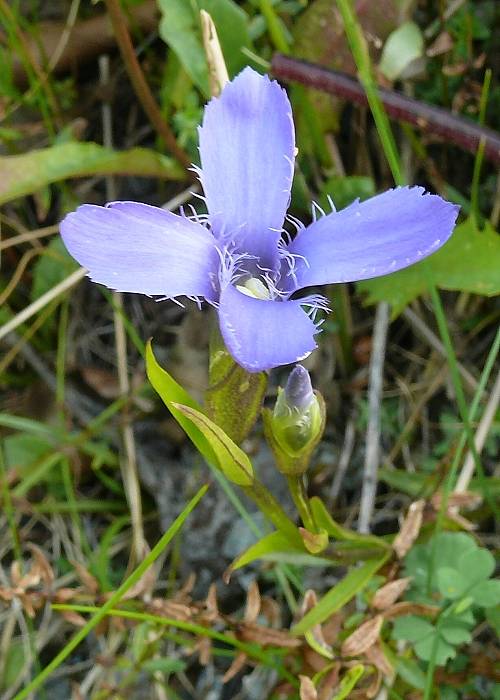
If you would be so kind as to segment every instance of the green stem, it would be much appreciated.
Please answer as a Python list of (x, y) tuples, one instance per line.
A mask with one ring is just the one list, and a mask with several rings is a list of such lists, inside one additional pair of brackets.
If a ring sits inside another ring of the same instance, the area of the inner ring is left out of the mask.
[(374, 119), (384, 152), (396, 184), (401, 185), (405, 184), (400, 164), (399, 156), (388, 118), (378, 93), (378, 89), (373, 77), (368, 47), (361, 28), (358, 22), (350, 0), (337, 0), (337, 4), (343, 19), (345, 32), (358, 70), (359, 79), (365, 90), (368, 102)]
[(296, 526), (288, 517), (283, 509), (274, 497), (262, 483), (255, 479), (251, 486), (241, 486), (242, 489), (248, 497), (252, 499), (267, 518), (271, 521), (273, 525), (285, 535), (291, 542), (295, 542), (302, 545), (302, 540)]
[(296, 506), (305, 528), (311, 532), (316, 532), (316, 527), (310, 510), (308, 498), (306, 493), (302, 475), (287, 475), (287, 481), (291, 495)]
[(287, 54), (290, 52), (290, 48), (279, 18), (270, 0), (260, 0), (260, 10), (266, 21), (268, 27), (270, 38), (276, 49), (282, 53)]

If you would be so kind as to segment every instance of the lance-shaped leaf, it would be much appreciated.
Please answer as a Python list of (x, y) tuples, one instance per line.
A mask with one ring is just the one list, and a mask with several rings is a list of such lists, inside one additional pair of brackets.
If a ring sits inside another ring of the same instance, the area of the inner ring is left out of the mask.
[(172, 403), (173, 407), (180, 412), (199, 429), (209, 444), (216, 457), (219, 468), (230, 481), (241, 486), (252, 486), (254, 479), (253, 468), (249, 458), (233, 441), (226, 433), (203, 413), (195, 408), (177, 403)]
[(158, 364), (154, 355), (150, 341), (146, 347), (146, 368), (148, 379), (176, 420), (208, 463), (215, 465), (217, 461), (209, 442), (199, 428), (177, 408), (175, 404), (181, 404), (185, 407), (190, 407), (201, 412), (201, 408), (195, 400), (175, 381), (171, 375)]
[(357, 568), (352, 570), (337, 584), (331, 589), (319, 600), (318, 604), (305, 615), (292, 629), (293, 634), (301, 635), (315, 626), (322, 623), (339, 610), (367, 585), (374, 575), (383, 565), (387, 560), (390, 554), (386, 554), (381, 557), (369, 560)]
[(281, 531), (276, 531), (266, 535), (262, 538), (252, 545), (235, 559), (227, 570), (224, 577), (227, 582), (233, 571), (237, 570), (258, 559), (267, 558), (271, 555), (292, 554), (307, 554), (306, 548), (295, 541), (291, 542)]
[(92, 143), (68, 142), (18, 155), (0, 156), (0, 204), (34, 192), (50, 184), (70, 178), (109, 174), (132, 175), (178, 180), (184, 180), (185, 174), (181, 167), (176, 164), (174, 160), (148, 149), (139, 147), (124, 151), (117, 151)]
[(320, 528), (336, 540), (350, 542), (364, 548), (375, 548), (390, 550), (390, 545), (380, 538), (374, 535), (367, 535), (358, 533), (342, 526), (335, 521), (320, 498), (315, 496), (310, 499), (310, 505), (314, 520), (318, 528)]

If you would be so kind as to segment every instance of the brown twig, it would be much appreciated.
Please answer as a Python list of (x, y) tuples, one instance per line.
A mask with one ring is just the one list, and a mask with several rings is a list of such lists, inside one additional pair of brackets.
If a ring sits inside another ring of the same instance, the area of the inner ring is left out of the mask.
[(187, 153), (178, 145), (173, 133), (163, 117), (155, 99), (146, 81), (139, 63), (135, 54), (134, 48), (129, 34), (126, 21), (119, 4), (119, 0), (105, 0), (107, 9), (112, 23), (115, 36), (118, 45), (129, 77), (138, 98), (151, 123), (170, 151), (183, 166), (190, 169), (191, 160)]
[[(441, 138), (475, 154), (482, 139), (485, 144), (485, 157), (495, 164), (500, 164), (500, 133), (481, 126), (459, 116), (453, 115), (447, 110), (418, 101), (391, 90), (379, 88), (379, 94), (388, 116), (394, 119), (411, 124), (422, 130), (441, 137)], [(271, 71), (275, 77), (284, 80), (291, 80), (326, 93), (332, 94), (357, 104), (364, 105), (368, 104), (364, 89), (357, 80), (337, 71), (280, 54), (275, 54), (272, 60)]]

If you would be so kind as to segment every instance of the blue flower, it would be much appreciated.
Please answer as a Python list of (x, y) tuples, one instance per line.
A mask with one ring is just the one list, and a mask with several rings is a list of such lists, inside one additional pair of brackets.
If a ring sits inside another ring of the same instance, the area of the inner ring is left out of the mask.
[(314, 337), (318, 330), (316, 312), (327, 307), (320, 295), (298, 296), (296, 292), (312, 286), (366, 279), (396, 271), (429, 256), (449, 239), (459, 209), (436, 195), (427, 194), (422, 187), (399, 187), (319, 218), (307, 227), (299, 226), (294, 238), (283, 230), (293, 176), (295, 151), (294, 128), (290, 103), (283, 88), (248, 67), (207, 104), (199, 132), (201, 164), (199, 172), (208, 213), (205, 217), (179, 215), (137, 202), (112, 202), (105, 206), (83, 205), (61, 222), (61, 235), (71, 255), (88, 270), (91, 279), (112, 289), (168, 298), (184, 297), (210, 302), (217, 310), (221, 334), (232, 357), (251, 373), (302, 360), (316, 347)]

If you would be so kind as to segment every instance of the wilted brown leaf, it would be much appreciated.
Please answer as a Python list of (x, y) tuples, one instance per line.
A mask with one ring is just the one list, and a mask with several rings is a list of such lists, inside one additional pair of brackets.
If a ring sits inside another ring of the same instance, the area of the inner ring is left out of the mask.
[(244, 617), (245, 622), (253, 623), (257, 620), (261, 607), (261, 599), (258, 585), (255, 578), (251, 583), (248, 589)]
[(153, 598), (148, 606), (148, 610), (157, 615), (182, 621), (189, 621), (193, 616), (193, 611), (190, 606), (170, 600), (165, 600), (161, 598)]
[(381, 645), (379, 641), (378, 641), (370, 647), (365, 653), (366, 660), (377, 668), (386, 678), (390, 678), (394, 675), (394, 670), (384, 653)]
[(411, 601), (402, 601), (383, 611), (382, 616), (383, 614), (384, 619), (393, 619), (400, 616), (411, 614), (428, 616), (433, 617), (439, 612), (440, 608), (434, 606), (410, 602)]
[(425, 504), (425, 500), (421, 499), (412, 503), (409, 508), (406, 516), (404, 520), (399, 533), (393, 543), (393, 548), (399, 558), (403, 558), (409, 550), (417, 538), (420, 532)]
[(376, 591), (371, 603), (372, 607), (378, 610), (384, 610), (393, 605), (408, 587), (412, 579), (411, 577), (407, 577), (394, 580), (389, 582)]
[(53, 583), (55, 576), (51, 566), (43, 551), (39, 547), (32, 543), (28, 543), (27, 547), (32, 554), (34, 561), (33, 569), (35, 569), (39, 576), (41, 581), (48, 587)]
[(299, 675), (300, 685), (300, 700), (318, 700), (318, 695), (316, 689), (312, 680), (308, 677), (303, 675)]
[(365, 622), (343, 642), (341, 649), (342, 656), (358, 656), (364, 653), (379, 639), (379, 635), (384, 619), (381, 615), (377, 615)]
[(78, 627), (83, 627), (86, 623), (85, 618), (76, 612), (69, 610), (61, 611), (61, 615), (65, 620)]
[(240, 672), (247, 662), (247, 655), (243, 652), (239, 652), (224, 675), (222, 681), (226, 683), (236, 676)]
[(328, 673), (324, 677), (321, 684), (321, 687), (318, 694), (318, 700), (331, 700), (334, 690), (338, 684), (339, 680), (339, 675), (341, 666), (340, 663), (335, 663)]
[(99, 588), (99, 584), (97, 580), (83, 565), (76, 561), (70, 561), (75, 570), (79, 579), (87, 590), (89, 592), (94, 595), (98, 594)]
[(198, 651), (200, 664), (206, 667), (210, 662), (212, 658), (212, 640), (206, 636), (202, 636), (197, 643), (196, 648)]
[(301, 641), (297, 638), (291, 636), (288, 630), (268, 628), (254, 623), (249, 623), (243, 622), (238, 625), (237, 636), (244, 641), (255, 642), (259, 644), (287, 648), (295, 648), (301, 645)]
[(214, 621), (219, 618), (219, 614), (217, 598), (217, 593), (216, 584), (212, 583), (209, 588), (207, 596), (205, 600), (203, 616), (206, 621), (210, 622)]

